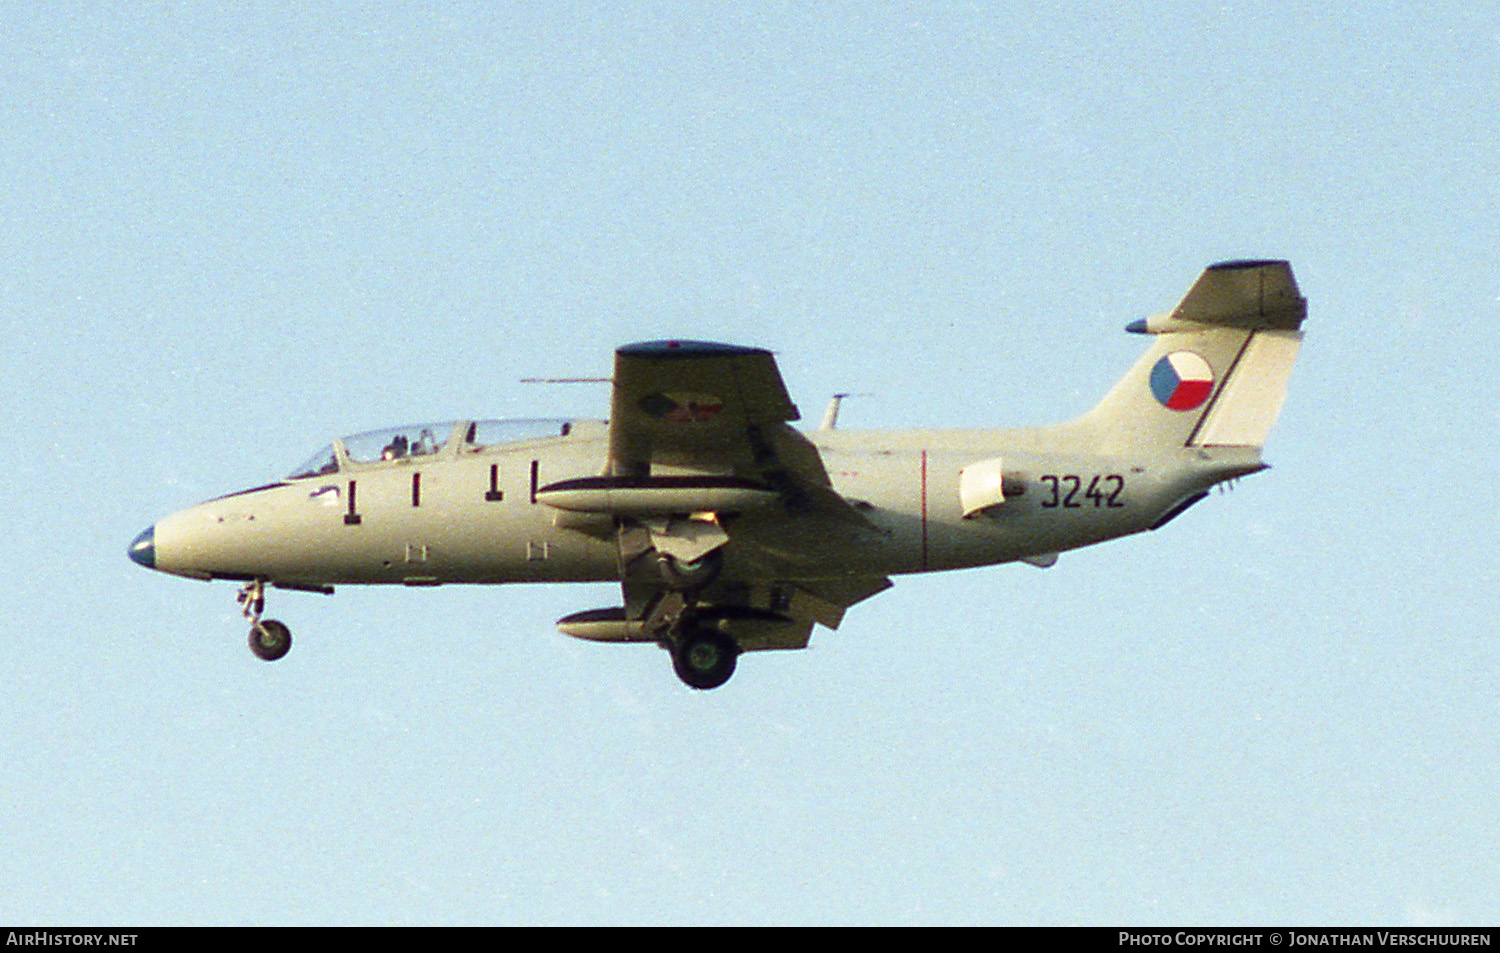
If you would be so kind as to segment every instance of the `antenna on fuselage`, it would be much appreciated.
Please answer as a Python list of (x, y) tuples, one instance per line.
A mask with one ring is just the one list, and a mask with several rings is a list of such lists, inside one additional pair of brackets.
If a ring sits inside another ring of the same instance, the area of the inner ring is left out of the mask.
[(837, 423), (842, 401), (846, 398), (853, 396), (868, 396), (867, 394), (843, 393), (837, 393), (832, 396), (823, 416), (819, 429), (824, 430), (836, 429)]

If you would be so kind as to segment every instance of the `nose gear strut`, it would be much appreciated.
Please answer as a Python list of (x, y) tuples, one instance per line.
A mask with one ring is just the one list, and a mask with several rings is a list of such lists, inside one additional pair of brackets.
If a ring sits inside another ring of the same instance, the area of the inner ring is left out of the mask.
[(242, 614), (252, 623), (249, 635), (249, 645), (253, 653), (259, 658), (266, 661), (275, 661), (286, 655), (291, 648), (291, 634), (289, 628), (278, 620), (261, 618), (265, 602), (265, 579), (257, 578), (243, 585), (237, 597), (237, 602), (242, 608)]

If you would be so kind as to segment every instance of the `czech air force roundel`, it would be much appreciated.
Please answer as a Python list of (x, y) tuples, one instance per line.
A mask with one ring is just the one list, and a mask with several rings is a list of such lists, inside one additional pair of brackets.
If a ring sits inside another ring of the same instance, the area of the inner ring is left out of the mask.
[(1200, 407), (1210, 394), (1214, 383), (1212, 369), (1202, 357), (1190, 351), (1176, 351), (1162, 358), (1153, 368), (1150, 375), (1150, 386), (1153, 394), (1162, 405), (1174, 411), (1185, 411)]

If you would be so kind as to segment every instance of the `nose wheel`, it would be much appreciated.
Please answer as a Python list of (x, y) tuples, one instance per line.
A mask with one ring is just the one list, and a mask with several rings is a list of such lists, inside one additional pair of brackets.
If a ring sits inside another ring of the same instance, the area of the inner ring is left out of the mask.
[(286, 655), (291, 646), (291, 636), (289, 628), (278, 620), (269, 619), (256, 622), (250, 630), (249, 645), (253, 653), (259, 658), (266, 661), (275, 661)]
[(285, 656), (291, 648), (291, 634), (289, 628), (278, 620), (261, 618), (264, 607), (265, 580), (257, 579), (243, 586), (237, 598), (244, 615), (251, 623), (248, 642), (251, 650), (259, 658), (266, 661), (275, 661)]

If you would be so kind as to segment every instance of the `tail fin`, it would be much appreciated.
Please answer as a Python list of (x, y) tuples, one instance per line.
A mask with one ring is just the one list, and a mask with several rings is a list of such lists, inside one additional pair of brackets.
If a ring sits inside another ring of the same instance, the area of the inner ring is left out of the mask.
[(1126, 330), (1157, 336), (1149, 349), (1094, 409), (1074, 423), (1093, 434), (1103, 451), (1190, 446), (1228, 446), (1260, 448), (1280, 413), (1291, 369), (1299, 349), (1306, 310), (1287, 261), (1230, 261), (1209, 266), (1173, 311), (1131, 324)]

